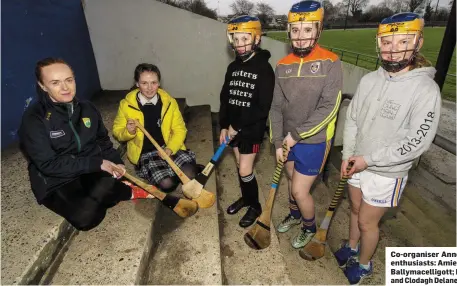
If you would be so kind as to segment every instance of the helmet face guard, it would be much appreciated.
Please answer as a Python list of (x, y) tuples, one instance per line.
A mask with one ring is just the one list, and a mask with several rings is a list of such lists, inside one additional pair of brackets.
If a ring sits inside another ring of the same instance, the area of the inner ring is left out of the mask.
[[(411, 63), (418, 52), (421, 35), (417, 33), (398, 34), (394, 34), (394, 33), (388, 36), (382, 36), (378, 37), (377, 42), (377, 52), (381, 62), (382, 67), (387, 71), (395, 73), (404, 69)], [(396, 47), (395, 44), (396, 44), (401, 47)], [(402, 42), (407, 42), (403, 44)]]
[[(260, 21), (257, 17), (245, 16), (236, 17), (229, 21), (227, 30), (227, 34), (228, 40), (237, 57), (244, 61), (248, 60), (252, 55), (259, 47), (260, 43), (261, 33), (261, 26)], [(250, 35), (250, 42), (248, 43), (246, 38)], [(259, 37), (259, 41), (257, 44), (256, 42)]]
[(317, 43), (322, 31), (323, 25), (324, 11), (323, 7), (319, 1), (310, 0), (306, 0), (294, 4), (290, 10), (288, 16), (288, 35), (293, 53), (299, 57), (304, 57), (311, 52)]
[[(230, 44), (237, 57), (244, 61), (248, 59), (259, 47), (260, 43), (256, 44), (256, 38), (254, 34), (252, 33), (239, 32), (236, 32), (232, 33), (227, 33), (227, 36)], [(246, 40), (242, 44), (237, 44), (236, 34), (237, 34), (242, 37), (245, 35), (250, 35), (251, 40), (248, 44)]]
[[(321, 24), (319, 21), (313, 21), (311, 22), (300, 22), (290, 23), (287, 25), (288, 29), (287, 34), (290, 42), (291, 48), (294, 54), (299, 57), (304, 57), (308, 55), (313, 49), (317, 43), (322, 31)], [(308, 42), (306, 46), (299, 45), (303, 42)], [(303, 30), (305, 33), (310, 35), (301, 36), (303, 35)], [(298, 30), (297, 32), (294, 32), (294, 28)], [(308, 32), (305, 31), (308, 29), (312, 30)], [(294, 36), (294, 34), (298, 34), (298, 36)]]
[(422, 32), (424, 24), (423, 19), (414, 13), (399, 13), (387, 18), (383, 20), (379, 26), (376, 39), (376, 49), (383, 68), (388, 72), (398, 72), (409, 66), (419, 51), (422, 38)]

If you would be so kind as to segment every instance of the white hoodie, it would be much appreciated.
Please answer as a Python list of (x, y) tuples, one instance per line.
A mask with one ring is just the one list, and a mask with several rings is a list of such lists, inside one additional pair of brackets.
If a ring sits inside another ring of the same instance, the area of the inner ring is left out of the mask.
[(429, 148), (435, 136), (439, 121), (441, 106), (441, 96), (439, 88), (433, 79), (436, 70), (432, 67), (418, 68), (400, 75), (391, 77), (381, 66), (377, 71), (373, 71), (362, 78), (355, 94), (348, 108), (344, 130), (343, 160), (347, 160), (352, 155), (362, 155), (368, 165), (368, 171), (387, 177), (397, 178), (406, 176), (414, 160)]

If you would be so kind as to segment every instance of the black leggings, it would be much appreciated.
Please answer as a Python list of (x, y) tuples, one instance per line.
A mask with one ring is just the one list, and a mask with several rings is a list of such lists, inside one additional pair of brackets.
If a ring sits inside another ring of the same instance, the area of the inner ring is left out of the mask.
[[(177, 186), (178, 186), (180, 182), (179, 178), (175, 175), (175, 176), (165, 178), (159, 182), (158, 186), (157, 187), (164, 192), (168, 193), (175, 190)], [(195, 178), (197, 173), (197, 166), (194, 164), (184, 164), (181, 168), (181, 169), (186, 176), (191, 180)]]
[(96, 173), (86, 174), (54, 191), (46, 197), (42, 203), (46, 207), (64, 218), (74, 226), (77, 230), (87, 231), (99, 225), (103, 220), (106, 214), (107, 209), (114, 206), (121, 201), (131, 199), (131, 191), (130, 187), (122, 183), (105, 172), (98, 172)]

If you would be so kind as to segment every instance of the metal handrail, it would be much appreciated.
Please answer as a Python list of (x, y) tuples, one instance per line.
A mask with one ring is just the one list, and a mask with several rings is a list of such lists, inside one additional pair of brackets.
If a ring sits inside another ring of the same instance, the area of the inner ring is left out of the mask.
[[(438, 134), (437, 133), (432, 143), (439, 147), (443, 149), (448, 152), (453, 153), (451, 154), (456, 155), (456, 142), (454, 142)], [(352, 99), (354, 95), (353, 94), (345, 93), (342, 96), (342, 100), (349, 99), (347, 100), (352, 100)]]
[(322, 47), (324, 47), (330, 50), (336, 50), (348, 53), (352, 53), (353, 54), (365, 56), (371, 58), (376, 59), (379, 57), (375, 56), (369, 55), (346, 50), (338, 48), (330, 47), (331, 46), (326, 46), (322, 45)]
[[(376, 69), (379, 64), (379, 57), (355, 52), (338, 48), (322, 45), (321, 46), (323, 47), (330, 50), (330, 51), (334, 50), (341, 51), (342, 53), (342, 57), (343, 59), (343, 54), (346, 53), (353, 54), (357, 56), (355, 65), (358, 66), (357, 63), (358, 65), (359, 56), (363, 56), (371, 59), (376, 60)], [(456, 74), (447, 73), (447, 76), (450, 76), (456, 78)]]

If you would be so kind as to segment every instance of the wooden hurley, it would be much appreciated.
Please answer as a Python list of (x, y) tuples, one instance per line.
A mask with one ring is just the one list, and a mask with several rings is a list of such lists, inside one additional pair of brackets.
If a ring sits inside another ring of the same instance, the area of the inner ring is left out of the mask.
[[(244, 235), (244, 240), (247, 245), (252, 248), (257, 250), (266, 248), (270, 245), (271, 239), (270, 228), (271, 214), (275, 198), (276, 191), (277, 191), (281, 173), (285, 162), (279, 161), (276, 166), (271, 186), (265, 208), (253, 227)], [(288, 152), (286, 144), (283, 144), (283, 156), (284, 160), (286, 160)]]
[(169, 165), (178, 176), (182, 183), (182, 189), (185, 196), (192, 199), (194, 201), (202, 208), (208, 208), (212, 206), (215, 202), (215, 196), (213, 193), (209, 192), (203, 188), (203, 185), (194, 179), (190, 180), (178, 166), (174, 162), (166, 153), (162, 148), (153, 138), (143, 126), (135, 119), (135, 124), (145, 135), (151, 142), (157, 150), (161, 156)]
[(156, 198), (160, 200), (163, 204), (174, 211), (178, 215), (183, 218), (189, 217), (195, 214), (198, 210), (198, 204), (195, 202), (190, 200), (184, 199), (179, 198), (169, 194), (167, 194), (161, 191), (154, 186), (146, 183), (134, 176), (125, 171), (123, 176), (152, 195)]

